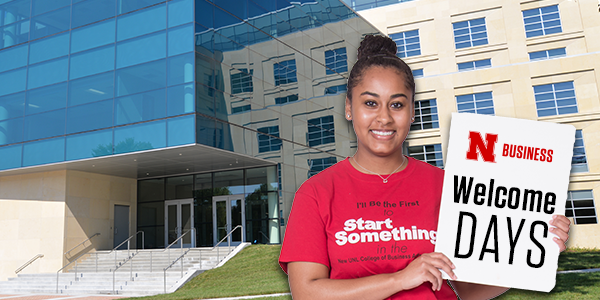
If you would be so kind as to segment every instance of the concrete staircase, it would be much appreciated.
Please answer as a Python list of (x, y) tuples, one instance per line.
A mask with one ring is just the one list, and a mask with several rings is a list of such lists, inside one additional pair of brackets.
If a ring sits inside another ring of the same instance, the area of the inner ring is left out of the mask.
[[(86, 255), (64, 273), (37, 274), (20, 274), (16, 277), (0, 283), (0, 292), (6, 294), (18, 293), (69, 294), (111, 294), (134, 295), (151, 295), (174, 291), (191, 279), (204, 271), (220, 266), (244, 248), (249, 243), (244, 243), (236, 247), (232, 247), (230, 253), (227, 247), (220, 247), (219, 251), (205, 248), (163, 249), (159, 249), (132, 251), (122, 250), (110, 252), (106, 251), (99, 251)], [(166, 272), (163, 270), (172, 264)]]

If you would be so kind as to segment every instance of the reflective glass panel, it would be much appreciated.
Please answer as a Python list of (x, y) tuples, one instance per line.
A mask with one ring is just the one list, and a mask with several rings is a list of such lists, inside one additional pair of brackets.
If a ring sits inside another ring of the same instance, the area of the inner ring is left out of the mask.
[(67, 57), (45, 62), (29, 67), (28, 80), (28, 87), (29, 89), (47, 85), (60, 82), (67, 80), (68, 66), (68, 61)]
[(226, 195), (243, 194), (244, 192), (243, 170), (236, 170), (230, 171), (218, 172), (214, 173), (214, 189), (219, 188), (223, 190), (222, 195)]
[(165, 0), (118, 0), (117, 2), (117, 6), (118, 14), (120, 14), (132, 11), (148, 6), (164, 1)]
[(111, 72), (101, 74), (75, 80), (69, 81), (69, 97), (68, 102), (70, 106), (82, 104), (112, 98), (114, 93), (114, 73)]
[(124, 124), (150, 120), (165, 117), (166, 97), (164, 88), (154, 91), (118, 98), (115, 103), (116, 111), (115, 125), (120, 125)]
[(167, 124), (168, 128), (168, 141), (167, 146), (174, 146), (187, 144), (191, 144), (195, 142), (194, 137), (194, 119), (195, 121), (194, 115), (187, 116), (169, 119)]
[(32, 114), (63, 108), (66, 106), (67, 88), (67, 82), (55, 85), (53, 85), (33, 90), (27, 91), (27, 104), (25, 110), (25, 114)]
[(28, 143), (23, 145), (23, 166), (30, 166), (64, 161), (65, 145), (65, 141), (64, 136), (60, 138), (52, 139)]
[(182, 55), (168, 58), (168, 78), (167, 78), (169, 86), (185, 83), (192, 82), (194, 79), (194, 57), (193, 53), (190, 53)]
[(214, 10), (214, 6), (210, 3), (204, 0), (196, 0), (195, 7), (195, 18), (196, 22), (202, 25), (206, 28), (213, 28)]
[(72, 5), (73, 13), (72, 28), (75, 28), (115, 16), (115, 1), (99, 0), (87, 0), (76, 4)]
[(71, 55), (70, 72), (70, 79), (74, 79), (94, 74), (105, 72), (114, 69), (115, 53), (115, 47), (113, 45), (102, 48), (99, 48), (76, 54)]
[(26, 86), (26, 80), (27, 72), (26, 68), (21, 68), (23, 69), (19, 69), (3, 73), (0, 73), (0, 82), (3, 82), (0, 86), (0, 96), (9, 94), (25, 90)]
[(69, 51), (69, 33), (59, 35), (46, 38), (38, 41), (32, 42), (30, 44), (29, 64), (34, 64), (46, 60), (56, 58), (62, 56), (67, 55)]
[(115, 19), (111, 19), (100, 23), (94, 24), (78, 29), (72, 31), (71, 36), (71, 53), (77, 52), (93, 48), (115, 42)]
[(28, 44), (23, 45), (15, 47), (10, 49), (2, 50), (0, 53), (0, 72), (2, 72), (20, 67), (27, 65)]
[(216, 201), (215, 203), (216, 217), (216, 222), (217, 242), (223, 239), (227, 234), (228, 229), (227, 226), (227, 201), (225, 200), (223, 201)]
[(187, 175), (185, 176), (170, 177), (166, 179), (166, 200), (183, 199), (193, 198), (193, 175)]
[(194, 1), (190, 0), (177, 0), (175, 1), (168, 2), (168, 26), (171, 27), (179, 25), (190, 22), (194, 21)]
[[(30, 6), (31, 8), (30, 0), (16, 0), (14, 1), (9, 1), (5, 4), (0, 6), (0, 12), (3, 16), (0, 20), (0, 26), (11, 24), (25, 19), (29, 18), (30, 14)], [(5, 0), (1, 2), (6, 2)]]
[(3, 120), (23, 116), (24, 113), (25, 93), (19, 93), (17, 94), (13, 94), (6, 96), (0, 98), (0, 120)]
[(194, 110), (194, 84), (185, 84), (183, 85), (176, 86), (168, 88), (168, 93), (167, 110), (168, 116), (173, 116), (193, 112)]
[(166, 4), (161, 4), (161, 5), (146, 9), (133, 13), (118, 17), (117, 22), (117, 41), (120, 41), (160, 30), (164, 30), (166, 27)]
[(113, 134), (112, 130), (104, 130), (94, 132), (68, 136), (66, 140), (66, 160), (73, 160), (96, 157), (108, 155), (112, 154), (112, 140)]
[(0, 155), (3, 159), (0, 160), (0, 170), (15, 168), (21, 167), (22, 151), (22, 145), (14, 145), (16, 146), (0, 147)]
[[(4, 121), (0, 121), (0, 145), (10, 144), (15, 143), (22, 142), (23, 124), (23, 118), (17, 118)], [(2, 157), (1, 159), (3, 160), (6, 158)]]
[(71, 4), (71, 0), (32, 0), (32, 15), (36, 15), (44, 13), (62, 7), (66, 6)]
[(63, 109), (34, 115), (26, 116), (24, 120), (24, 140), (33, 140), (65, 134), (65, 110)]
[(166, 122), (163, 120), (153, 122), (128, 126), (115, 129), (115, 154), (147, 150), (151, 149), (162, 148), (166, 146)]
[[(159, 179), (155, 179), (143, 180), (138, 181), (138, 201), (141, 202), (160, 201), (165, 200), (165, 188), (164, 177)], [(160, 220), (164, 220), (164, 214), (160, 215)], [(164, 207), (164, 202), (160, 204)], [(161, 222), (157, 224), (165, 224)]]
[(171, 56), (189, 52), (194, 50), (194, 29), (192, 25), (185, 25), (180, 27), (171, 29), (168, 32), (168, 55)]
[(70, 29), (70, 21), (71, 7), (66, 7), (61, 9), (57, 10), (44, 14), (36, 16), (31, 19), (31, 35), (30, 39), (35, 39), (39, 38), (64, 31)]
[(158, 33), (131, 40), (117, 44), (117, 68), (121, 68), (158, 59), (166, 57), (166, 32), (160, 32)]
[(67, 108), (67, 134), (84, 131), (98, 129), (112, 126), (113, 122), (113, 99), (104, 101)]
[(9, 47), (21, 43), (25, 42), (29, 40), (30, 20), (26, 18), (26, 20), (8, 25), (0, 27), (0, 32), (9, 33), (7, 34), (0, 35), (0, 48), (5, 47)]
[(117, 91), (116, 96), (123, 96), (131, 94), (138, 93), (162, 87), (164, 87), (166, 82), (166, 60), (161, 60), (118, 70), (117, 69), (116, 80)]

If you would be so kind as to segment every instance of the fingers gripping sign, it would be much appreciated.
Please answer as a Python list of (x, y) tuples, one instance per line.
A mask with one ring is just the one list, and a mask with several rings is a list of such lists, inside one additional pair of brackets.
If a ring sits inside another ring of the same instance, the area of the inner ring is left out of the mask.
[(448, 274), (452, 279), (456, 279), (453, 269), (455, 268), (454, 264), (443, 254), (434, 252), (435, 253), (427, 253), (420, 256), (414, 260), (404, 269), (396, 273), (400, 276), (400, 281), (403, 284), (402, 289), (407, 290), (415, 288), (425, 282), (431, 282), (433, 291), (439, 291), (444, 283), (441, 270)]
[(558, 245), (560, 249), (560, 253), (566, 249), (566, 243), (569, 237), (570, 221), (568, 218), (563, 215), (553, 215), (551, 220), (549, 221), (550, 227), (549, 231), (556, 235), (553, 239)]

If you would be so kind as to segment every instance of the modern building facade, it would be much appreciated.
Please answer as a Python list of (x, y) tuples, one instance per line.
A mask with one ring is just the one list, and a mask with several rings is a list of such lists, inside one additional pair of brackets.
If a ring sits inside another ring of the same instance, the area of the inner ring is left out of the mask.
[(347, 4), (398, 44), (398, 53), (411, 67), (416, 78), (416, 119), (406, 142), (410, 154), (442, 166), (442, 156), (447, 146), (451, 112), (464, 112), (520, 118), (573, 125), (577, 128), (566, 213), (572, 222), (569, 245), (577, 247), (600, 248), (600, 228), (597, 211), (600, 199), (600, 78), (600, 41), (597, 36), (600, 29), (599, 1), (540, 0), (532, 1), (502, 0), (486, 1), (427, 0), (407, 1), (355, 0), (346, 0)]
[[(37, 254), (45, 254), (25, 272), (55, 272), (81, 252), (93, 249), (111, 249), (140, 230), (145, 239), (137, 238), (137, 247), (161, 248), (195, 227), (183, 240), (186, 246), (213, 246), (239, 224), (244, 228), (233, 232), (232, 242), (280, 243), (295, 191), (305, 179), (353, 153), (356, 146), (353, 130), (344, 117), (345, 82), (362, 36), (379, 31), (338, 0), (291, 2), (287, 1), (123, 0), (0, 0), (0, 226), (5, 229), (0, 237), (0, 280), (13, 276), (16, 269)], [(64, 253), (93, 235), (90, 241), (70, 253)]]

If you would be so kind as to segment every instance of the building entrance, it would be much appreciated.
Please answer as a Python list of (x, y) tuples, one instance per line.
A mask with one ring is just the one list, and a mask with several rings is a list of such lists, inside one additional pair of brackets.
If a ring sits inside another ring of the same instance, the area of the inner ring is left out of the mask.
[[(246, 223), (245, 216), (245, 204), (244, 195), (228, 195), (224, 196), (213, 196), (213, 228), (214, 246), (229, 233), (234, 228), (239, 225), (243, 225)], [(245, 227), (242, 230), (238, 229), (229, 236), (229, 239), (232, 245), (237, 245), (245, 240)], [(227, 243), (226, 239), (223, 243)]]
[[(175, 200), (165, 201), (165, 246), (167, 246), (173, 242), (182, 235), (192, 229), (194, 222), (194, 218), (193, 199), (184, 199), (182, 200)], [(183, 242), (183, 247), (186, 248), (195, 247), (195, 233), (188, 233), (182, 238)], [(173, 247), (177, 247), (181, 244), (177, 242)]]

